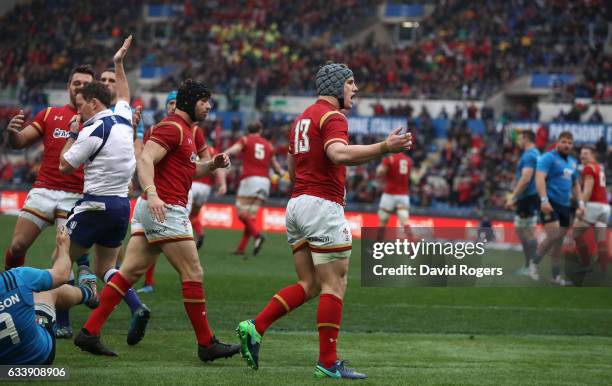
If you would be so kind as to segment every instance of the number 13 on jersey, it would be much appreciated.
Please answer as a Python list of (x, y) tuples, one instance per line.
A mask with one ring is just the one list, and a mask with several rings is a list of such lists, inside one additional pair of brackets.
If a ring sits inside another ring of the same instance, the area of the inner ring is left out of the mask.
[(294, 154), (305, 153), (309, 151), (309, 143), (308, 132), (311, 121), (310, 119), (302, 119), (297, 122), (295, 129), (295, 137), (294, 144), (295, 148), (294, 150)]

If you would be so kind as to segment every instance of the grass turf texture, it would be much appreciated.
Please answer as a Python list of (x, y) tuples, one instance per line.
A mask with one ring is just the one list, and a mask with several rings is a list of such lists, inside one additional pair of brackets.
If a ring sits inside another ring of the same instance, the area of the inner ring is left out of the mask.
[[(369, 375), (368, 384), (606, 384), (612, 379), (612, 288), (359, 288), (359, 243), (355, 241), (338, 353), (351, 362), (350, 366)], [(183, 308), (178, 276), (163, 257), (157, 265), (155, 293), (140, 296), (153, 311), (146, 338), (135, 347), (128, 347), (125, 340), (130, 314), (126, 305), (121, 304), (106, 325), (102, 336), (106, 344), (120, 354), (119, 358), (102, 358), (81, 352), (68, 340), (58, 340), (55, 365), (70, 368), (70, 383), (77, 384), (234, 384), (243, 383), (252, 384), (321, 383), (312, 376), (317, 357), (318, 341), (315, 325), (316, 301), (307, 304), (276, 323), (264, 336), (258, 372), (249, 369), (239, 357), (202, 364), (197, 358), (194, 336)], [(296, 281), (291, 256), (283, 234), (270, 234), (260, 256), (246, 260), (230, 255), (241, 235), (234, 231), (207, 230), (206, 242), (200, 254), (205, 271), (205, 288), (208, 314), (214, 331), (224, 341), (238, 342), (233, 330), (239, 321), (254, 316), (277, 290)], [(46, 230), (28, 253), (27, 264), (36, 267), (48, 267), (54, 244), (54, 231)], [(2, 252), (8, 246), (15, 221), (14, 217), (0, 216)], [(82, 305), (71, 311), (72, 326), (77, 332), (90, 311)], [(520, 266), (521, 256), (516, 254), (516, 266)]]

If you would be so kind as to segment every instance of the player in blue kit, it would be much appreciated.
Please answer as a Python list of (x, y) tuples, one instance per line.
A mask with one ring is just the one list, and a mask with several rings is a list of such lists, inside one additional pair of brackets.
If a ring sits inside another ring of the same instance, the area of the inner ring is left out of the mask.
[(520, 133), (518, 144), (523, 150), (523, 152), (518, 163), (515, 178), (516, 184), (511, 194), (508, 199), (507, 208), (515, 208), (515, 216), (514, 220), (515, 230), (522, 244), (525, 260), (525, 265), (516, 273), (520, 275), (528, 275), (529, 269), (529, 262), (535, 257), (537, 248), (537, 241), (535, 235), (535, 227), (537, 223), (537, 217), (540, 204), (535, 184), (535, 171), (540, 154), (534, 143), (535, 141), (535, 133), (529, 130)]
[(536, 255), (531, 261), (529, 269), (529, 276), (534, 280), (539, 280), (538, 265), (546, 254), (551, 252), (552, 262), (552, 283), (563, 286), (572, 285), (569, 281), (562, 276), (560, 264), (562, 243), (570, 223), (570, 207), (572, 191), (579, 206), (575, 213), (578, 218), (582, 217), (584, 212), (584, 204), (578, 179), (577, 160), (569, 154), (573, 145), (573, 135), (569, 132), (561, 132), (558, 138), (555, 150), (550, 151), (539, 158), (536, 171), (536, 187), (541, 200), (540, 211), (540, 218), (544, 226), (546, 237), (540, 244)]
[(69, 240), (65, 228), (61, 225), (56, 236), (56, 252), (53, 266), (49, 271), (27, 267), (14, 268), (0, 274), (0, 365), (38, 365), (51, 364), (55, 356), (55, 337), (53, 329), (55, 321), (55, 308), (65, 309), (78, 304), (86, 304), (91, 307), (97, 306), (98, 298), (95, 285), (90, 279), (95, 277), (87, 267), (82, 267), (79, 273), (80, 282), (78, 287), (65, 284), (69, 279), (72, 262), (69, 256)]

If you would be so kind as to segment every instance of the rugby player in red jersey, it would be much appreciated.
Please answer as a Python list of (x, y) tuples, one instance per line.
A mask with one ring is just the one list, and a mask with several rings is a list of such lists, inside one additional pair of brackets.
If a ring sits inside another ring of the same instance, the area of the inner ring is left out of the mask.
[(243, 255), (251, 236), (255, 239), (254, 243), (253, 256), (257, 256), (266, 238), (256, 226), (256, 217), (259, 210), (269, 195), (270, 187), (269, 170), (271, 166), (277, 175), (282, 175), (284, 172), (274, 156), (274, 150), (270, 142), (262, 136), (263, 125), (259, 122), (248, 125), (248, 133), (224, 152), (230, 156), (241, 154), (243, 163), (241, 179), (236, 198), (236, 206), (239, 218), (245, 227), (241, 240), (235, 254)]
[(70, 175), (63, 175), (59, 169), (59, 162), (60, 154), (69, 136), (71, 119), (77, 114), (75, 98), (77, 91), (86, 84), (94, 81), (94, 69), (88, 65), (82, 65), (74, 68), (71, 73), (67, 85), (70, 99), (70, 103), (60, 107), (48, 107), (40, 111), (35, 117), (32, 123), (24, 128), (25, 118), (23, 111), (12, 118), (7, 127), (9, 146), (15, 149), (22, 149), (30, 146), (42, 138), (44, 146), (40, 169), (33, 186), (29, 193), (17, 220), (10, 246), (5, 254), (5, 269), (23, 266), (27, 251), (41, 232), (48, 226), (54, 224), (65, 226), (69, 213), (78, 199), (82, 198), (84, 176), (82, 167)]
[[(23, 128), (25, 117), (22, 111), (11, 120), (7, 128), (9, 135), (9, 146), (15, 149), (22, 149), (30, 146), (42, 138), (44, 148), (39, 172), (32, 188), (29, 193), (17, 220), (10, 246), (5, 253), (5, 269), (24, 266), (26, 253), (41, 232), (50, 225), (65, 225), (69, 214), (77, 201), (82, 198), (84, 176), (82, 167), (70, 175), (63, 175), (59, 169), (60, 154), (69, 136), (71, 119), (77, 114), (75, 98), (78, 90), (86, 84), (94, 81), (94, 69), (88, 65), (79, 65), (72, 70), (67, 85), (70, 103), (60, 107), (47, 107), (38, 113), (31, 124)], [(68, 313), (62, 311), (57, 313), (57, 322), (55, 326), (55, 334), (57, 338), (71, 338), (73, 333), (69, 321)], [(76, 260), (78, 265), (89, 265), (88, 253)], [(69, 284), (74, 285), (74, 275), (71, 270)]]
[(584, 236), (584, 232), (590, 227), (594, 227), (597, 244), (597, 254), (600, 266), (602, 271), (606, 272), (608, 267), (608, 251), (606, 242), (607, 232), (607, 225), (611, 210), (607, 197), (606, 182), (606, 178), (604, 170), (602, 166), (596, 162), (594, 150), (588, 147), (582, 147), (580, 154), (580, 159), (583, 166), (581, 178), (583, 184), (582, 189), (584, 202), (586, 202), (584, 216), (575, 218), (573, 229), (574, 236), (578, 253), (584, 266), (588, 266), (590, 263), (589, 248), (587, 240)]
[(377, 168), (376, 175), (384, 180), (384, 190), (381, 196), (378, 213), (381, 228), (385, 227), (391, 215), (397, 214), (401, 226), (406, 234), (409, 234), (409, 228), (408, 223), (410, 203), (409, 198), (410, 176), (413, 163), (412, 159), (404, 153), (399, 153), (385, 158)]
[(117, 356), (114, 352), (105, 347), (100, 340), (100, 333), (103, 325), (123, 296), (156, 260), (162, 252), (180, 275), (184, 305), (196, 336), (199, 358), (205, 362), (222, 357), (230, 357), (239, 352), (240, 346), (221, 343), (213, 334), (208, 324), (202, 280), (203, 272), (193, 237), (192, 229), (187, 208), (188, 194), (193, 179), (220, 168), (229, 167), (229, 157), (221, 153), (209, 161), (198, 162), (197, 151), (191, 128), (193, 122), (203, 120), (210, 110), (210, 91), (201, 83), (187, 79), (179, 88), (176, 103), (176, 110), (149, 131), (142, 154), (138, 162), (138, 173), (143, 192), (143, 198), (135, 207), (131, 225), (131, 236), (126, 252), (126, 257), (119, 271), (107, 284), (101, 292), (99, 307), (92, 312), (84, 326), (75, 339), (75, 344), (83, 350), (99, 355)]
[(336, 346), (342, 316), (343, 300), (346, 288), (349, 259), (352, 247), (352, 237), (350, 227), (344, 215), (346, 165), (358, 165), (378, 158), (390, 152), (397, 153), (408, 150), (412, 144), (410, 133), (399, 134), (401, 128), (394, 130), (383, 142), (367, 145), (348, 145), (348, 121), (341, 109), (350, 110), (353, 103), (352, 99), (358, 90), (351, 70), (343, 64), (331, 63), (320, 68), (316, 76), (318, 99), (296, 119), (290, 132), (288, 162), (290, 176), (294, 184), (292, 197), (288, 203), (286, 213), (287, 236), (293, 252), (298, 282), (277, 292), (262, 311), (254, 319), (241, 322), (236, 330), (241, 340), (241, 353), (248, 365), (254, 369), (259, 367), (259, 351), (263, 334), (272, 323), (310, 299), (319, 296), (319, 303), (317, 311), (317, 325), (319, 333), (319, 360), (314, 373), (318, 377), (365, 379), (365, 375), (346, 368), (345, 361), (337, 359)]

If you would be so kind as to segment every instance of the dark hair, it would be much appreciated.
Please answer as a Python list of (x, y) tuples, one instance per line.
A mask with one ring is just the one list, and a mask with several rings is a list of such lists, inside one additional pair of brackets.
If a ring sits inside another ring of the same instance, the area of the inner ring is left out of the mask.
[(108, 72), (115, 73), (115, 68), (113, 67), (108, 67), (103, 71), (101, 72)]
[(565, 138), (573, 141), (573, 134), (571, 132), (567, 131), (564, 131), (559, 134), (558, 139), (559, 140), (563, 138)]
[(529, 130), (524, 130), (519, 133), (523, 136), (523, 138), (529, 139), (529, 142), (534, 143), (535, 141), (535, 134), (533, 131)]
[(261, 122), (257, 121), (248, 125), (247, 128), (248, 133), (256, 133), (260, 132), (263, 128), (263, 126)]
[(110, 106), (111, 102), (111, 95), (110, 91), (107, 86), (102, 83), (98, 81), (94, 81), (85, 85), (77, 91), (77, 94), (81, 94), (85, 100), (85, 101), (90, 102), (94, 98), (98, 99), (102, 104), (106, 107)]
[(589, 150), (595, 157), (596, 153), (596, 149), (595, 151), (594, 147), (587, 145), (584, 146), (580, 149), (582, 150), (586, 149)]
[(85, 65), (79, 65), (73, 68), (70, 74), (68, 83), (71, 83), (74, 74), (77, 73), (87, 74), (93, 76), (91, 77), (95, 79), (95, 72), (92, 66), (88, 64), (83, 64)]

